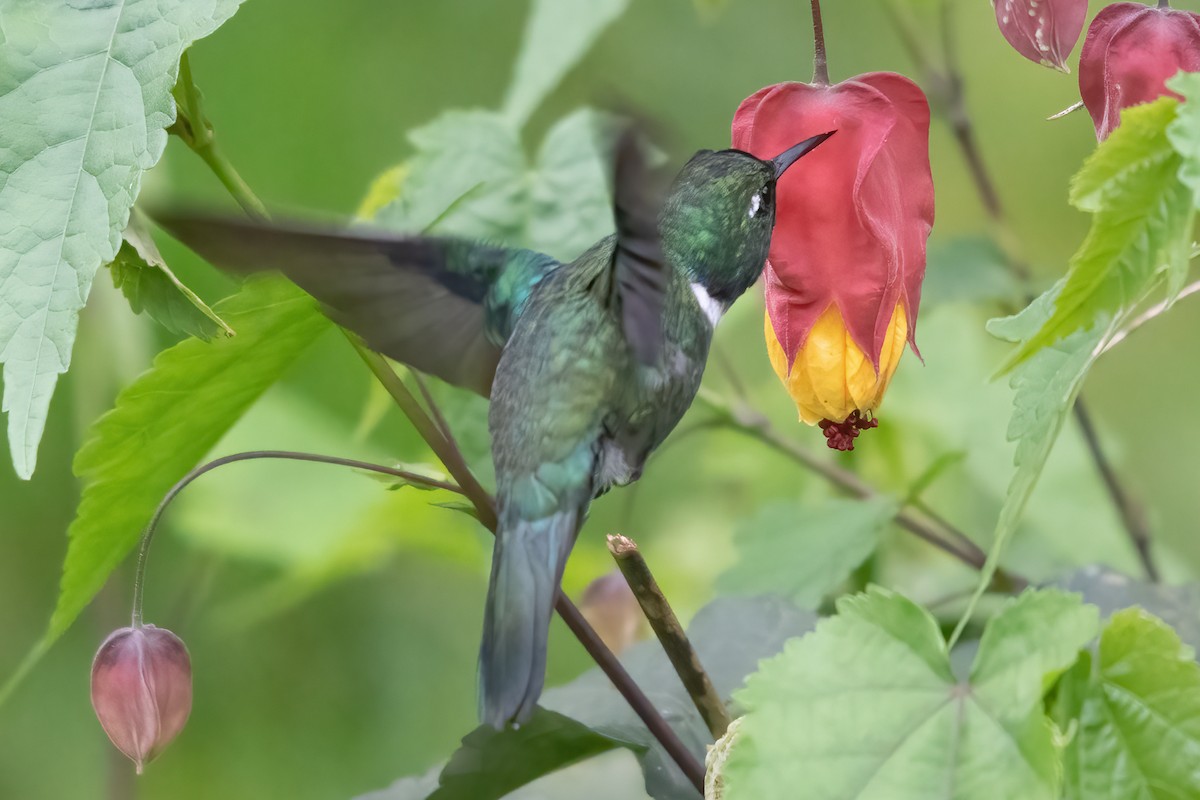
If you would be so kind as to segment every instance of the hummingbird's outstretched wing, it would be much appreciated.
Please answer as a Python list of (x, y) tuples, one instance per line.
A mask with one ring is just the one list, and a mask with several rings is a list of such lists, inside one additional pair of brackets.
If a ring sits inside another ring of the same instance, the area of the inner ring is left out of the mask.
[(663, 340), (662, 312), (669, 274), (662, 250), (658, 224), (659, 210), (646, 152), (637, 128), (631, 127), (622, 135), (617, 147), (615, 181), (613, 192), (616, 235), (609, 299), (619, 307), (625, 336), (638, 360), (647, 365), (658, 365)]
[(545, 255), (527, 250), (491, 246), (455, 238), (405, 237), (383, 233), (259, 223), (225, 217), (185, 214), (155, 214), (155, 218), (169, 232), (218, 267), (244, 274), (278, 270), (320, 301), (333, 321), (360, 335), (370, 347), (394, 359), (488, 397), (501, 350), (534, 286), (560, 263)]

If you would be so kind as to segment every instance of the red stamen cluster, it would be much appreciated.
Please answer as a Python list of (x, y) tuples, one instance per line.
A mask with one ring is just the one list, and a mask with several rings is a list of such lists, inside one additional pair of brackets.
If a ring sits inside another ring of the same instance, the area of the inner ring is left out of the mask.
[(878, 419), (870, 417), (855, 410), (842, 422), (835, 422), (828, 419), (821, 420), (818, 424), (827, 439), (827, 446), (831, 449), (842, 451), (854, 451), (854, 441), (863, 430), (874, 428), (878, 427)]

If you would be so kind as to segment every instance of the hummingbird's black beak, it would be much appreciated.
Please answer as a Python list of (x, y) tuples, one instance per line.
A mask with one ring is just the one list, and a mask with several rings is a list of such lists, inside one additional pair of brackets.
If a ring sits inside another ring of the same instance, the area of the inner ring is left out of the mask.
[(775, 167), (775, 179), (778, 180), (788, 168), (803, 156), (815, 148), (835, 133), (837, 131), (830, 131), (807, 139), (789, 148), (770, 161)]

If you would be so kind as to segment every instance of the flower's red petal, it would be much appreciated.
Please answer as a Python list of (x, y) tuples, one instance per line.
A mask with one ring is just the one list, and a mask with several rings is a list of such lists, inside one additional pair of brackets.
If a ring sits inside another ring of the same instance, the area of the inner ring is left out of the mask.
[(1179, 96), (1165, 87), (1165, 81), (1179, 71), (1200, 71), (1200, 14), (1175, 9), (1150, 7), (1137, 3), (1123, 2), (1107, 6), (1099, 12), (1089, 27), (1080, 58), (1079, 81), (1081, 97), (1093, 120), (1098, 139), (1103, 140), (1119, 125), (1121, 109), (1150, 101), (1164, 95)]
[(828, 87), (788, 82), (764, 89), (747, 99), (735, 114), (733, 145), (762, 157), (770, 157), (806, 137), (831, 129), (838, 133), (806, 158), (804, 173), (786, 173), (778, 186), (776, 223), (765, 278), (768, 309), (776, 336), (790, 362), (804, 343), (811, 327), (830, 304), (836, 302), (852, 339), (876, 366), (896, 300), (903, 296), (910, 319), (915, 320), (925, 259), (925, 242), (933, 220), (933, 189), (928, 160), (929, 107), (919, 87), (895, 73), (871, 73)]
[(1088, 5), (1087, 0), (993, 0), (997, 23), (1003, 36), (1019, 53), (1032, 61), (1067, 72), (1066, 60), (1082, 32)]

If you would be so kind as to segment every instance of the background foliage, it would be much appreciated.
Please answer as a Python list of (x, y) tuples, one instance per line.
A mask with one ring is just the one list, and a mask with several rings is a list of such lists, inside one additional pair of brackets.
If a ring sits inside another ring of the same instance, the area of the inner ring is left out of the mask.
[[(140, 798), (351, 797), (424, 772), (452, 751), (474, 724), (474, 663), (486, 578), (488, 540), (467, 517), (433, 507), (412, 491), (385, 492), (358, 476), (301, 464), (245, 464), (207, 478), (183, 495), (156, 549), (147, 600), (150, 619), (170, 626), (189, 642), (196, 670), (196, 709), (181, 740), (137, 782)], [(795, 2), (731, 0), (725, 5), (633, 2), (542, 105), (508, 89), (514, 69), (537, 75), (541, 53), (518, 52), (530, 4), (523, 2), (301, 4), (255, 0), (189, 54), (223, 150), (270, 206), (351, 214), (377, 175), (405, 160), (408, 197), (441, 196), (400, 212), (424, 223), (473, 185), (471, 174), (451, 175), (433, 153), (437, 121), (449, 109), (478, 109), (479, 127), (528, 118), (520, 143), (493, 137), (489, 169), (537, 170), (521, 203), (575, 187), (553, 143), (582, 104), (625, 103), (651, 112), (670, 131), (673, 162), (700, 148), (726, 145), (730, 114), (744, 96), (770, 82), (810, 77), (808, 9)], [(881, 546), (851, 581), (884, 583), (953, 623), (962, 602), (944, 599), (974, 587), (977, 574), (888, 525), (890, 502), (850, 506), (819, 477), (767, 447), (726, 429), (691, 433), (656, 456), (638, 487), (611, 493), (596, 504), (565, 577), (572, 594), (609, 568), (602, 535), (618, 529), (639, 539), (669, 598), (689, 618), (716, 589), (743, 589), (756, 552), (770, 556), (781, 518), (797, 518), (796, 543), (814, 547), (844, 529), (859, 554)], [(1014, 399), (1007, 382), (987, 380), (1011, 352), (983, 324), (1020, 300), (1000, 269), (990, 227), (947, 128), (935, 123), (931, 147), (939, 210), (918, 337), (926, 363), (906, 357), (882, 410), (883, 424), (841, 463), (900, 498), (935, 464), (943, 465), (921, 497), (986, 549), (1012, 476), (1013, 446), (1005, 441)], [(56, 600), (68, 528), (81, 498), (70, 462), (91, 424), (159, 351), (179, 338), (130, 310), (102, 272), (82, 317), (73, 362), (52, 403), (37, 473), (28, 484), (0, 466), (0, 678), (11, 675), (40, 637)], [(953, 21), (972, 115), (1020, 250), (1042, 289), (1060, 277), (1110, 194), (1067, 183), (1095, 147), (1090, 123), (1082, 113), (1052, 124), (1041, 119), (1077, 99), (1075, 82), (1014, 57), (998, 33), (988, 4), (958, 2)], [(285, 330), (255, 330), (249, 297), (218, 305), (234, 285), (165, 239), (165, 261), (240, 334), (233, 342), (251, 351), (256, 336), (313, 337), (313, 344), (288, 363), (237, 362), (214, 376), (193, 372), (176, 350), (178, 375), (236, 405), (276, 371), (284, 375), (215, 446), (214, 454), (255, 447), (309, 449), (385, 460), (428, 461), (430, 456), (399, 415), (376, 402), (368, 376), (338, 334), (302, 317)], [(1195, 540), (1200, 426), (1186, 411), (1200, 384), (1189, 355), (1200, 321), (1186, 302), (1099, 361), (1085, 387), (1105, 445), (1150, 515), (1159, 561), (1171, 582), (1190, 582), (1200, 568)], [(101, 636), (126, 620), (129, 578), (125, 567), (0, 709), (0, 797), (125, 797), (132, 771), (104, 739), (87, 703), (87, 665)], [(1004, 562), (1033, 580), (1050, 580), (1092, 562), (1136, 574), (1136, 560), (1072, 423), (1067, 421)], [(1102, 687), (1179, 661), (1179, 643), (1152, 622), (1123, 614), (1105, 629), (1097, 663), (1072, 669), (1055, 712), (1080, 708), (1093, 723), (1109, 713)], [(800, 425), (768, 366), (761, 340), (761, 303), (751, 294), (722, 322), (717, 347), (734, 362), (753, 402), (788, 437), (817, 452), (820, 435)], [(884, 14), (872, 5), (829, 3), (825, 22), (834, 80), (880, 68), (915, 73)], [(144, 197), (233, 205), (205, 165), (172, 136), (161, 164), (144, 178)], [(798, 646), (817, 650), (849, 626), (870, 626), (872, 609), (904, 605), (876, 592)], [(549, 685), (567, 683), (589, 666), (574, 641), (555, 627)], [(135, 415), (126, 457), (153, 463), (194, 460), (214, 443), (186, 436), (165, 452), (139, 450)], [(477, 463), (487, 462), (478, 405), (454, 395), (446, 403)], [(794, 586), (771, 585), (812, 606), (855, 563), (836, 563)], [(1183, 623), (1194, 601), (1131, 594), (1196, 644)], [(553, 225), (510, 232), (549, 248), (578, 249), (573, 232)], [(1062, 582), (1097, 601), (1124, 587), (1120, 579), (1082, 575)], [(102, 509), (129, 496), (155, 498), (165, 487), (148, 482), (96, 497)], [(642, 781), (624, 751), (603, 756), (628, 782), (634, 798)], [(196, 411), (156, 393), (164, 427)], [(911, 641), (937, 641), (936, 625), (907, 620)], [(1095, 758), (1086, 724), (1068, 758)], [(1026, 339), (1043, 318), (1009, 322), (1011, 338)], [(933, 694), (951, 685), (946, 671), (920, 676)], [(110, 517), (111, 537), (132, 542), (138, 531)], [(1121, 673), (1131, 641), (1145, 640), (1145, 655)], [(716, 368), (706, 385), (726, 398), (734, 391)], [(1088, 619), (1074, 618), (1070, 642), (1093, 635)], [(1045, 671), (1070, 666), (1051, 651)], [(617, 15), (622, 3), (606, 2), (595, 13)], [(701, 404), (684, 427), (711, 414)], [(972, 675), (989, 663), (982, 645)]]

